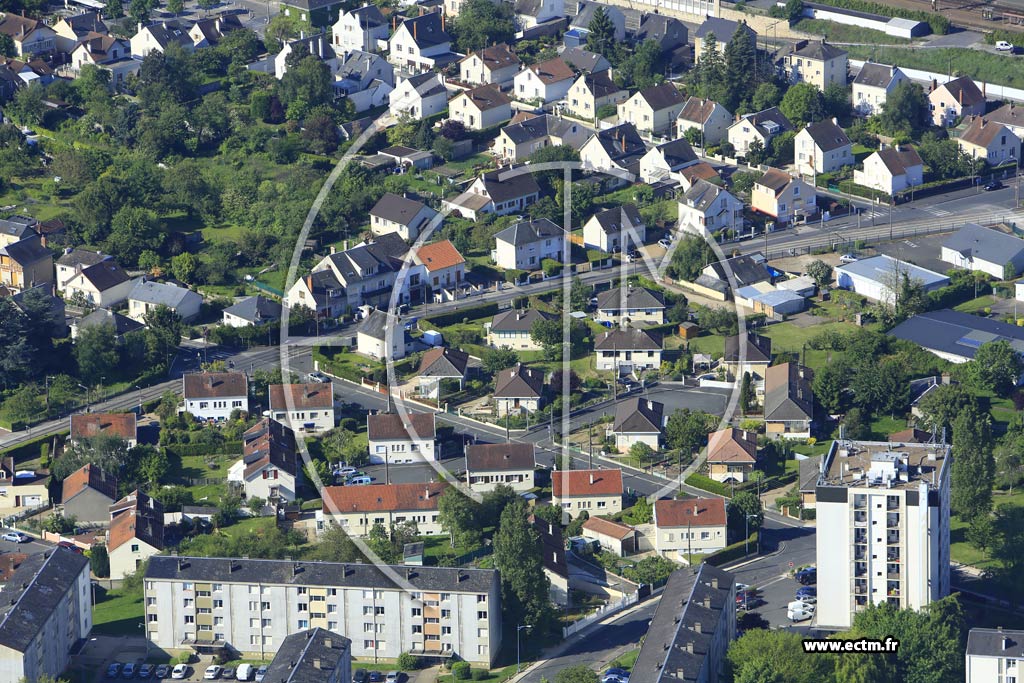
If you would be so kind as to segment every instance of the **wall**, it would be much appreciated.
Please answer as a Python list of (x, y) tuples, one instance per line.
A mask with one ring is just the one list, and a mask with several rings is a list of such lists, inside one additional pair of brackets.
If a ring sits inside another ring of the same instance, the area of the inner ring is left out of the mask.
[[(985, 93), (988, 99), (994, 100), (1005, 99), (1024, 103), (1024, 89), (1014, 88), (997, 84), (980, 81), (975, 81), (976, 85)], [(900, 68), (910, 79), (928, 86), (934, 80), (941, 84), (951, 80), (950, 76), (944, 73), (931, 72), (901, 67)], [(865, 60), (851, 60), (849, 62), (850, 68), (859, 70), (864, 64)]]

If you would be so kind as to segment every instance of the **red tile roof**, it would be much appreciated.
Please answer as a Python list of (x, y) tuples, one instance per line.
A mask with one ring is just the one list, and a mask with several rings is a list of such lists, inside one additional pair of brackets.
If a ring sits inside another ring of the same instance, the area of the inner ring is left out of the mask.
[(435, 417), (433, 413), (410, 413), (404, 418), (396, 413), (383, 413), (368, 416), (368, 439), (372, 441), (377, 440), (392, 440), (433, 439), (435, 435)]
[(553, 496), (559, 497), (593, 495), (619, 495), (623, 494), (622, 471), (617, 469), (608, 470), (580, 470), (556, 471), (552, 473)]
[(635, 529), (630, 526), (598, 517), (591, 517), (583, 523), (582, 528), (598, 534), (615, 538), (620, 540), (635, 534)]
[(128, 441), (133, 441), (137, 438), (136, 423), (136, 413), (129, 412), (127, 413), (97, 413), (75, 414), (71, 416), (70, 425), (70, 439), (74, 440), (102, 435), (111, 436), (117, 436)]
[(117, 485), (115, 476), (106, 474), (94, 465), (87, 464), (64, 479), (62, 486), (62, 501), (66, 504), (69, 500), (83, 491), (87, 488), (91, 488), (106, 496), (113, 502), (116, 498)]
[(230, 372), (218, 373), (204, 373), (191, 374), (183, 376), (183, 390), (185, 399), (206, 398), (219, 398), (247, 396), (247, 376), (243, 373)]
[(107, 538), (107, 549), (112, 551), (131, 540), (136, 539), (158, 549), (163, 549), (163, 517), (164, 513), (162, 504), (139, 490), (136, 490), (110, 507), (112, 517)]
[(757, 442), (755, 433), (733, 428), (727, 428), (709, 434), (707, 462), (757, 463)]
[(436, 510), (441, 493), (447, 488), (449, 484), (438, 482), (416, 483), (381, 485), (351, 486), (330, 486), (322, 488), (323, 510), (325, 514), (360, 512), (428, 510)]
[(298, 410), (316, 408), (324, 409), (333, 408), (333, 384), (306, 383), (302, 384), (272, 385), (269, 388), (269, 404), (271, 410)]
[(655, 501), (654, 512), (655, 525), (659, 528), (693, 526), (725, 526), (727, 521), (725, 502), (722, 498), (687, 498), (685, 499), (661, 500)]
[(448, 239), (421, 246), (417, 251), (417, 259), (431, 272), (465, 263), (465, 259)]

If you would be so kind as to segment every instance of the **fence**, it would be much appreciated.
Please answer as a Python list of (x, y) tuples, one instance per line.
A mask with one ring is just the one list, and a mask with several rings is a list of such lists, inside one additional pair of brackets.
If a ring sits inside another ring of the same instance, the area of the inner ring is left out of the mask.
[(593, 612), (563, 629), (563, 638), (567, 638), (608, 615), (618, 612), (638, 602), (639, 598), (639, 593), (634, 593), (614, 602), (607, 603)]
[(284, 292), (281, 290), (270, 286), (263, 283), (259, 281), (253, 281), (248, 284), (250, 284), (257, 289), (267, 292), (274, 295), (279, 298), (284, 297)]

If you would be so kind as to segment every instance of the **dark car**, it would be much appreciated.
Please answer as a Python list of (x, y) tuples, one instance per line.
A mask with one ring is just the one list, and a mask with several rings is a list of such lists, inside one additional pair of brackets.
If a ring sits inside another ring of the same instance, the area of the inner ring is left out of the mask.
[(371, 671), (367, 679), (368, 683), (384, 683), (385, 678), (382, 672), (378, 671)]
[(352, 683), (367, 683), (368, 677), (368, 672), (363, 669), (357, 669), (353, 674)]
[(992, 191), (1004, 188), (1003, 182), (997, 180), (993, 180), (985, 185), (984, 188), (985, 191)]
[(816, 583), (816, 568), (811, 567), (800, 570), (800, 571), (796, 573), (795, 577), (798, 582), (803, 585), (811, 585)]
[(68, 541), (61, 541), (56, 545), (60, 548), (63, 548), (71, 551), (77, 554), (83, 554), (82, 549), (72, 543)]
[(796, 591), (796, 599), (798, 600), (802, 598), (811, 597), (816, 597), (816, 587), (812, 586), (803, 586)]

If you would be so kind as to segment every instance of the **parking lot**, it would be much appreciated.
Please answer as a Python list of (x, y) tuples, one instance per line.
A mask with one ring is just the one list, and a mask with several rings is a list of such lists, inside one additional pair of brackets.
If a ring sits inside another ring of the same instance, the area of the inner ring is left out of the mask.
[(949, 269), (953, 268), (952, 264), (941, 261), (941, 244), (950, 237), (949, 233), (915, 237), (888, 243), (883, 243), (876, 246), (874, 251), (892, 257), (910, 262), (916, 265), (938, 273), (946, 273)]

